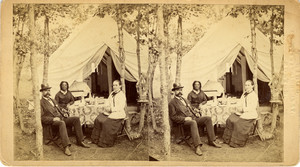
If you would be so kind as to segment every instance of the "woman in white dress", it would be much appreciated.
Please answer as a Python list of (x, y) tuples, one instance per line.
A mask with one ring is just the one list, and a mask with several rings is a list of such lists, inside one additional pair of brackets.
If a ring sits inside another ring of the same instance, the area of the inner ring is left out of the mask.
[(231, 114), (226, 121), (226, 127), (224, 132), (223, 137), (224, 142), (228, 144), (232, 147), (244, 147), (249, 136), (249, 134), (253, 126), (253, 124), (258, 116), (257, 109), (259, 104), (258, 101), (258, 97), (256, 93), (254, 91), (254, 85), (253, 81), (249, 80), (248, 79), (245, 83), (245, 91), (241, 97), (240, 99), (241, 105), (241, 106), (236, 113)]
[(111, 147), (113, 146), (115, 141), (123, 119), (126, 117), (125, 109), (126, 105), (126, 97), (122, 90), (121, 89), (121, 83), (118, 79), (113, 82), (113, 90), (109, 96), (108, 99), (108, 103), (106, 108), (104, 112), (99, 114), (95, 120), (94, 122), (94, 126), (91, 137), (93, 143), (97, 144), (100, 147)]

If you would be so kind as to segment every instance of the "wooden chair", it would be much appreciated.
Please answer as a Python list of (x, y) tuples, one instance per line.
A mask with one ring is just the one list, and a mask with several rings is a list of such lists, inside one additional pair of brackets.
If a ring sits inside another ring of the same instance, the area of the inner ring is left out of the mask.
[(121, 137), (127, 135), (129, 139), (129, 140), (133, 140), (132, 139), (127, 130), (125, 126), (126, 126), (126, 121), (128, 120), (127, 116), (124, 120), (123, 118), (118, 134), (117, 132), (117, 137)]
[[(52, 143), (59, 147), (61, 147), (60, 145), (61, 143), (59, 141), (60, 137), (59, 135), (59, 131), (57, 127), (54, 127), (50, 125), (43, 125), (43, 134), (44, 144), (47, 145), (51, 144)], [(71, 127), (67, 127), (67, 132), (69, 137), (72, 132), (72, 128)]]
[(130, 134), (126, 127), (127, 122), (128, 123), (127, 121), (129, 121), (130, 124), (131, 120), (132, 119), (134, 114), (137, 114), (137, 111), (128, 111), (127, 107), (126, 109), (126, 116), (123, 120), (121, 124), (121, 126), (119, 132), (117, 133), (117, 137), (121, 137), (126, 135), (130, 141), (134, 138), (130, 135)]
[(48, 145), (52, 143), (59, 147), (60, 147), (60, 143), (58, 143), (58, 139), (61, 137), (59, 137), (59, 133), (58, 129), (52, 129), (54, 128), (50, 125), (43, 125), (43, 134), (44, 144), (47, 145)]
[(254, 137), (258, 135), (259, 134), (255, 134), (257, 128), (258, 122), (260, 119), (261, 118), (258, 118), (254, 121), (253, 126), (253, 130), (250, 132), (249, 137)]
[(177, 144), (181, 144), (186, 143), (188, 146), (193, 147), (191, 143), (190, 144), (189, 140), (191, 137), (188, 133), (187, 134), (183, 124), (177, 124), (173, 123), (170, 119), (171, 134), (174, 135), (175, 139), (175, 143)]

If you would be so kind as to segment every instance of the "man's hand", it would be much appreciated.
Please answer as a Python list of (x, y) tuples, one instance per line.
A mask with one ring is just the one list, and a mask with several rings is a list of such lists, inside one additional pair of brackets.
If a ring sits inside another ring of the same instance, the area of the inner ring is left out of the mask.
[(199, 118), (200, 118), (200, 114), (198, 113), (196, 113), (195, 116)]
[(190, 117), (185, 117), (185, 121), (188, 121), (193, 119)]
[(244, 111), (243, 112), (243, 107), (242, 106), (238, 106), (237, 109), (238, 112), (243, 113)]
[(111, 111), (110, 106), (105, 106), (104, 109), (105, 111), (110, 113)]
[(54, 120), (52, 121), (58, 121), (62, 120), (58, 117), (56, 117), (52, 119)]
[(69, 102), (66, 107), (69, 111), (70, 106), (71, 106)]

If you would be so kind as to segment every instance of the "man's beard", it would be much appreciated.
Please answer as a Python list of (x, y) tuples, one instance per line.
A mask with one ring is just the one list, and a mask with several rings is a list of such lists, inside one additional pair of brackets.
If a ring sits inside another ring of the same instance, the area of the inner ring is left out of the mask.
[(49, 93), (48, 93), (43, 96), (47, 98), (48, 98), (52, 95)]
[(183, 94), (180, 92), (176, 94), (176, 96), (181, 97)]

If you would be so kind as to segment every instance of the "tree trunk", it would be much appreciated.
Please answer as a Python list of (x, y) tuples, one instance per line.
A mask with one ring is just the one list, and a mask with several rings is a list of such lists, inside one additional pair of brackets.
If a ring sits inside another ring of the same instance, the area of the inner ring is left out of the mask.
[[(157, 130), (156, 122), (153, 109), (153, 81), (155, 69), (158, 63), (159, 62), (154, 62), (153, 65), (151, 62), (151, 64), (149, 63), (148, 73), (147, 77), (148, 75), (148, 87), (149, 85), (148, 92), (149, 102), (148, 109), (151, 114), (151, 117), (153, 128), (156, 132)], [(149, 53), (149, 60), (151, 55)]]
[[(16, 60), (15, 58), (14, 67), (15, 65), (14, 70), (15, 71), (14, 78), (14, 109), (18, 115), (20, 124), (20, 127), (23, 132), (25, 132), (25, 129), (23, 120), (23, 116), (22, 112), (20, 108), (19, 88), (20, 76), (24, 60), (23, 56), (19, 55), (21, 56), (17, 56)], [(13, 49), (13, 54), (16, 55), (17, 55), (17, 52), (14, 46)]]
[[(138, 7), (137, 25), (137, 30), (136, 28), (137, 34), (137, 46), (136, 51), (137, 55), (138, 71), (139, 79), (141, 76), (141, 65), (140, 50), (140, 24), (141, 18), (140, 7)], [(139, 87), (139, 95), (141, 95), (141, 87)]]
[(176, 83), (180, 83), (181, 73), (182, 56), (182, 19), (181, 15), (178, 15), (178, 21), (177, 38), (177, 59), (176, 72), (176, 76), (175, 81)]
[(147, 108), (146, 103), (140, 103), (140, 119), (138, 133), (141, 134), (142, 130), (143, 130), (145, 117), (146, 111), (146, 106)]
[(13, 54), (17, 56), (13, 56), (16, 57), (14, 63), (14, 109), (18, 115), (19, 119), (20, 127), (23, 132), (26, 132), (24, 125), (23, 119), (23, 115), (19, 107), (20, 107), (19, 89), (19, 87), (20, 75), (22, 70), (23, 64), (25, 57), (25, 55), (19, 55), (17, 52), (15, 44), (14, 43), (13, 50)]
[[(256, 25), (255, 20), (256, 22), (256, 16), (255, 11), (256, 13), (255, 7), (251, 6), (249, 14), (250, 14), (250, 20), (251, 34), (252, 52), (252, 56), (254, 59), (253, 75), (254, 89), (254, 90), (258, 96), (257, 74), (258, 66), (257, 62), (258, 62), (257, 52), (256, 43), (256, 35), (255, 28), (256, 30)], [(263, 130), (263, 120), (261, 119), (258, 120), (258, 130), (261, 138), (264, 138)], [(261, 114), (258, 110), (258, 115), (259, 119), (261, 117)]]
[(21, 110), (19, 109), (20, 105), (19, 92), (19, 83), (22, 70), (26, 54), (22, 53), (18, 53), (16, 40), (22, 40), (24, 23), (25, 23), (25, 13), (22, 17), (22, 26), (20, 31), (19, 29), (19, 25), (21, 18), (19, 18), (17, 31), (13, 47), (13, 51), (14, 73), (14, 110), (18, 115), (20, 126), (21, 130), (26, 133), (25, 126), (24, 128), (23, 116)]
[[(126, 59), (124, 51), (123, 40), (123, 28), (122, 15), (122, 11), (121, 13), (122, 8), (120, 4), (117, 7), (117, 24), (118, 28), (119, 46), (119, 56), (121, 63), (121, 69), (120, 80), (122, 84), (122, 91), (126, 94), (125, 75), (125, 59)], [(129, 121), (126, 121), (126, 127), (129, 132), (131, 131), (131, 125)], [(128, 113), (127, 114), (128, 116)]]
[[(272, 96), (271, 97), (273, 98), (271, 102), (272, 112), (272, 121), (271, 128), (270, 132), (273, 133), (276, 128), (277, 121), (277, 117), (279, 112), (279, 104), (282, 104), (283, 106), (284, 98), (283, 100), (282, 87), (283, 72), (284, 68), (284, 57), (282, 57), (281, 63), (281, 67), (278, 76), (277, 80), (278, 78), (277, 86), (275, 83), (277, 82), (273, 82), (271, 87), (271, 84), (269, 84), (271, 91)], [(272, 81), (275, 80), (276, 80), (277, 75), (273, 75)], [(278, 100), (277, 102), (275, 101)]]
[(164, 49), (166, 44), (164, 34), (164, 29), (163, 24), (164, 26), (163, 9), (163, 5), (158, 5), (157, 15), (158, 19), (157, 20), (157, 24), (158, 34), (157, 34), (159, 53), (160, 53), (159, 58), (160, 73), (161, 91), (161, 108), (163, 123), (163, 132), (164, 130), (163, 137), (163, 145), (164, 159), (169, 161), (170, 157), (170, 127), (169, 122), (168, 105), (168, 101), (166, 73), (166, 56), (165, 49)]
[(170, 17), (168, 14), (164, 19), (164, 32), (166, 40), (165, 43), (164, 47), (165, 53), (165, 58), (166, 56), (165, 61), (166, 63), (165, 68), (166, 74), (167, 78), (166, 76), (167, 89), (168, 95), (167, 93), (168, 103), (171, 99), (171, 94), (169, 93), (171, 88), (172, 83), (171, 82), (170, 72), (171, 64), (171, 60), (169, 50), (169, 28), (168, 26), (170, 21)]
[(273, 40), (274, 31), (273, 33), (274, 25), (275, 15), (273, 13), (273, 9), (272, 11), (272, 15), (270, 21), (271, 25), (270, 23), (270, 53), (271, 69), (271, 73), (273, 77), (274, 73), (274, 64), (273, 49), (273, 42), (274, 38)]
[(277, 103), (271, 103), (272, 107), (272, 120), (270, 133), (273, 133), (276, 128), (277, 118), (279, 111), (279, 104)]
[(258, 59), (257, 55), (256, 40), (256, 35), (255, 28), (256, 30), (256, 25), (255, 20), (256, 22), (256, 16), (254, 7), (251, 7), (250, 12), (250, 19), (251, 35), (252, 51), (252, 55), (254, 59), (253, 75), (254, 89), (257, 95), (258, 94), (257, 77), (258, 64), (257, 66)]
[(153, 67), (151, 68), (150, 75), (150, 80), (149, 78), (150, 82), (151, 89), (151, 93), (153, 96), (153, 88), (152, 90), (153, 86), (153, 82), (154, 78), (155, 70), (158, 64), (158, 61), (157, 61), (153, 63)]
[(118, 28), (119, 44), (119, 54), (121, 62), (121, 75), (120, 73), (121, 80), (120, 78), (122, 85), (122, 89), (124, 93), (126, 93), (125, 78), (125, 56), (123, 42), (123, 28), (122, 15), (122, 11), (121, 13), (122, 8), (120, 4), (119, 4), (117, 8), (117, 22)]
[[(274, 22), (276, 14), (275, 16), (272, 9), (272, 15), (270, 21), (270, 54), (271, 68), (271, 72), (273, 79), (275, 76), (274, 69), (274, 65), (273, 48), (273, 39), (274, 31), (273, 33), (274, 27)], [(279, 111), (278, 104), (279, 103), (275, 103), (271, 102), (271, 107), (273, 115), (272, 114), (272, 119), (271, 128), (270, 132), (273, 133), (276, 127), (277, 117)], [(275, 93), (277, 91), (275, 90), (271, 90), (271, 93)], [(275, 88), (277, 88), (272, 86), (271, 89)], [(274, 95), (270, 96), (273, 97), (274, 97)]]
[[(138, 71), (140, 82), (139, 80), (138, 91), (139, 96), (141, 99), (142, 94), (142, 90), (143, 88), (140, 81), (141, 81), (141, 68), (140, 51), (140, 26), (141, 16), (142, 18), (140, 11), (140, 7), (138, 7), (137, 24), (137, 49), (136, 49), (138, 65)], [(139, 128), (138, 133), (141, 133), (144, 126), (144, 121), (146, 110), (146, 104), (144, 103), (140, 103), (140, 117)]]
[(36, 36), (35, 31), (34, 10), (34, 5), (30, 3), (29, 8), (29, 28), (30, 32), (29, 33), (30, 40), (30, 50), (31, 54), (30, 58), (31, 68), (31, 73), (33, 89), (34, 109), (35, 112), (36, 126), (35, 130), (36, 134), (37, 157), (40, 161), (43, 157), (43, 140), (41, 118), (40, 102), (39, 95), (38, 73), (37, 68), (36, 49)]
[(43, 80), (43, 84), (46, 84), (48, 81), (48, 74), (49, 58), (49, 18), (46, 14), (45, 16), (44, 29), (44, 65)]
[[(152, 125), (153, 128), (156, 133), (157, 129), (156, 122), (153, 110), (152, 87), (152, 82), (153, 78), (152, 73), (154, 67), (154, 63), (152, 63), (154, 58), (154, 54), (152, 54), (151, 48), (153, 48), (153, 35), (150, 34), (150, 27), (149, 12), (146, 13), (148, 13), (147, 16), (148, 22), (147, 26), (148, 26), (147, 30), (148, 30), (147, 34), (148, 38), (148, 64), (147, 75), (148, 93), (148, 115), (150, 114)], [(149, 40), (150, 39), (152, 40)], [(154, 73), (153, 74), (154, 76)]]

